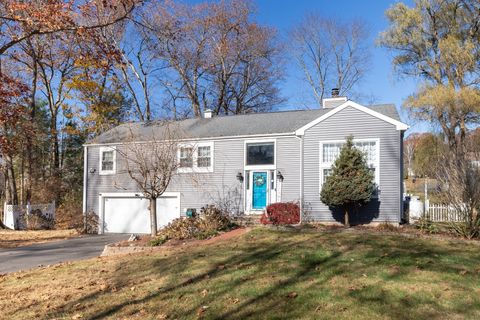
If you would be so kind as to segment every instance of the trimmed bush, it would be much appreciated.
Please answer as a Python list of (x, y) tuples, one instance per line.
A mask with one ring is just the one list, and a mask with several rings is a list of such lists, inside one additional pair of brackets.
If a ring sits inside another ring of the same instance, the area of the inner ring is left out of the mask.
[(260, 222), (265, 225), (270, 225), (268, 224), (277, 225), (285, 225), (298, 224), (300, 221), (300, 208), (298, 204), (294, 202), (284, 202), (282, 203), (275, 203), (268, 206), (267, 207), (266, 213), (261, 216)]
[(55, 219), (55, 229), (75, 229), (81, 232), (84, 226), (84, 217), (82, 207), (82, 193), (73, 191), (66, 194), (63, 199), (61, 204), (56, 208)]
[(152, 246), (159, 246), (163, 244), (167, 241), (168, 241), (168, 237), (164, 235), (160, 236), (159, 236), (151, 240), (150, 239), (149, 245)]
[(162, 237), (169, 239), (175, 239), (179, 240), (190, 239), (196, 238), (200, 232), (198, 225), (199, 223), (199, 218), (195, 217), (186, 217), (182, 218), (178, 218), (169, 223), (166, 227), (159, 231), (159, 234), (157, 238)]
[(50, 230), (54, 228), (54, 220), (44, 216), (40, 210), (34, 210), (31, 214), (26, 216), (27, 229), (30, 230)]
[(87, 212), (85, 218), (82, 214), (82, 218), (84, 219), (82, 226), (76, 229), (78, 232), (82, 232), (88, 234), (97, 234), (98, 232), (99, 219), (98, 215), (94, 212), (92, 211)]
[(200, 228), (203, 230), (224, 231), (232, 228), (233, 224), (228, 213), (223, 212), (222, 210), (217, 207), (213, 205), (208, 205), (201, 208), (200, 215)]
[(235, 224), (230, 219), (229, 215), (213, 205), (207, 205), (201, 209), (200, 215), (192, 217), (187, 217), (175, 219), (159, 232), (157, 238), (154, 239), (149, 243), (153, 246), (162, 244), (169, 239), (181, 240), (196, 239), (207, 239), (217, 235), (221, 232), (230, 230), (235, 228)]

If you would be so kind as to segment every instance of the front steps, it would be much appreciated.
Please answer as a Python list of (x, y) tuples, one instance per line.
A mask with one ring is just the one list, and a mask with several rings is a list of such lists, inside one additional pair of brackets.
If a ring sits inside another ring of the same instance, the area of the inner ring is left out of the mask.
[(234, 216), (233, 218), (233, 222), (241, 226), (248, 227), (257, 226), (261, 225), (260, 220), (262, 214), (251, 214), (245, 215), (247, 214), (241, 214), (243, 215)]

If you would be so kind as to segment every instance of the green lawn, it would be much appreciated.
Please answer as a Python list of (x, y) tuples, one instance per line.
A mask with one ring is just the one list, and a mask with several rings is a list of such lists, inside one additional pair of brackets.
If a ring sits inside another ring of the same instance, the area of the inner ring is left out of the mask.
[(254, 318), (259, 319), (433, 319), (480, 318), (480, 246), (468, 243), (406, 238), (394, 234), (386, 236), (371, 232), (285, 232), (262, 229), (256, 229), (238, 238), (199, 247), (181, 248), (165, 252), (95, 259), (24, 273), (9, 275), (0, 278), (0, 314), (10, 319), (38, 318), (115, 319), (179, 319), (192, 318), (219, 319), (223, 318), (236, 319)]

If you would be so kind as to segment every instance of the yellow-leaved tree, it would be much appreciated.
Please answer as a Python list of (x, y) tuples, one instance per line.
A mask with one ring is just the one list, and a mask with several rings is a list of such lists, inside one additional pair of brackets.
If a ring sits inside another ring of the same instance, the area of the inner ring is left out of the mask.
[(463, 153), (469, 126), (480, 122), (480, 66), (478, 62), (480, 58), (480, 3), (476, 0), (416, 0), (412, 8), (402, 2), (397, 3), (387, 10), (386, 15), (390, 22), (388, 29), (380, 34), (379, 44), (389, 49), (393, 54), (393, 64), (397, 72), (401, 75), (414, 77), (421, 81), (421, 85), (403, 104), (418, 119), (430, 121), (440, 127), (445, 136), (451, 151)]

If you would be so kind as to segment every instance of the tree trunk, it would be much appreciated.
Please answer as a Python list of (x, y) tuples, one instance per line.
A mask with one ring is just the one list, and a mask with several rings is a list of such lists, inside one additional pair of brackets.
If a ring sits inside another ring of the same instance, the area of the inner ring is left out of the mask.
[[(3, 178), (4, 178), (3, 185), (3, 195), (5, 199), (4, 201), (8, 203), (9, 199), (10, 201), (9, 188), (8, 173), (7, 166), (3, 166), (2, 170)], [(2, 194), (0, 194), (0, 196), (1, 198)]]
[[(33, 143), (31, 134), (27, 134), (27, 151), (27, 179), (26, 177), (27, 182), (26, 187), (25, 202), (30, 204), (32, 194), (33, 184)], [(36, 110), (36, 94), (37, 88), (38, 70), (35, 56), (33, 59), (32, 80), (30, 102), (30, 121), (33, 126), (35, 124)]]
[(345, 212), (344, 223), (345, 227), (348, 227), (346, 228), (350, 227), (349, 217), (349, 213), (347, 208), (345, 208)]
[(201, 118), (202, 116), (200, 110), (200, 103), (199, 105), (198, 100), (195, 99), (195, 102), (193, 103), (192, 104), (194, 114), (196, 118)]
[(150, 198), (150, 206), (149, 211), (150, 209), (151, 230), (151, 236), (154, 237), (157, 235), (157, 217), (156, 208), (157, 198), (152, 198), (154, 197)]
[[(51, 160), (52, 161), (51, 166), (51, 176), (54, 177), (55, 184), (60, 184), (62, 175), (61, 169), (60, 154), (60, 146), (58, 129), (57, 125), (58, 115), (56, 110), (52, 115), (50, 126), (51, 138), (52, 151)], [(55, 188), (55, 199), (56, 203), (60, 203), (61, 199), (60, 188)]]
[(6, 179), (8, 179), (8, 186), (7, 190), (9, 191), (9, 196), (7, 196), (7, 203), (15, 205), (18, 205), (18, 198), (17, 187), (15, 177), (15, 172), (13, 164), (13, 160), (11, 156), (7, 155), (5, 157), (6, 167), (7, 171), (6, 169), (7, 176), (6, 174)]
[(25, 170), (24, 155), (22, 154), (20, 166), (20, 196), (19, 201), (21, 205), (23, 205), (25, 204), (24, 200), (25, 194)]
[(55, 113), (55, 115), (51, 120), (51, 129), (53, 154), (52, 155), (52, 160), (53, 164), (52, 165), (54, 174), (60, 167), (60, 154), (59, 141), (57, 129), (57, 116)]

